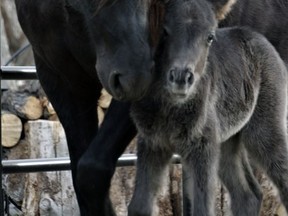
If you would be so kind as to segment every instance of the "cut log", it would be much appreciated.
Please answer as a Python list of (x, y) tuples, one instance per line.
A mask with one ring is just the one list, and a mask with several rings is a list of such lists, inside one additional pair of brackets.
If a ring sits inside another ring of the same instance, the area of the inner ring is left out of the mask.
[[(25, 215), (37, 215), (41, 216), (52, 215), (56, 216), (61, 215), (67, 215), (76, 216), (80, 215), (72, 182), (71, 171), (58, 171), (56, 172), (30, 173), (26, 175), (26, 179), (23, 204), (22, 205), (22, 209)], [(25, 135), (26, 139), (30, 144), (30, 158), (51, 158), (68, 156), (68, 150), (64, 131), (59, 121), (37, 120), (35, 121), (28, 121), (25, 125)]]
[(7, 111), (2, 111), (1, 116), (1, 120), (2, 126), (1, 130), (2, 134), (2, 145), (3, 147), (7, 147), (9, 148), (15, 146), (19, 141), (21, 136), (22, 130), (22, 123), (19, 117)]
[(30, 120), (34, 120), (38, 119), (42, 116), (43, 112), (43, 107), (41, 101), (36, 97), (28, 93), (24, 92), (16, 92), (9, 90), (6, 91), (2, 93), (2, 108), (8, 110), (12, 113), (17, 115), (22, 118)]
[(60, 209), (60, 208), (54, 201), (54, 200), (49, 197), (49, 194), (45, 194), (45, 192), (42, 196), (42, 197), (39, 204), (40, 214), (42, 216), (58, 216), (62, 215)]
[(46, 96), (40, 99), (43, 106), (43, 118), (46, 119), (53, 121), (59, 121), (58, 117), (55, 110), (54, 109), (52, 105)]
[(36, 97), (41, 99), (45, 97), (47, 98), (47, 97), (45, 93), (38, 80), (24, 80), (22, 84), (17, 87), (15, 91), (20, 92), (25, 92), (30, 94), (36, 96)]

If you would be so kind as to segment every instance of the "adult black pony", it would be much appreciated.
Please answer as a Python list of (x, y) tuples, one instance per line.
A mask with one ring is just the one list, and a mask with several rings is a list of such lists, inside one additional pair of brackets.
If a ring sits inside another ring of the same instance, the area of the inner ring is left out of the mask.
[[(288, 17), (287, 13), (288, 5), (288, 0), (278, 0), (274, 1), (266, 0), (233, 0), (237, 2), (232, 6), (232, 11), (228, 14), (226, 18), (219, 23), (219, 27), (238, 26), (248, 26), (254, 30), (264, 35), (274, 46), (286, 64), (287, 67), (288, 63), (288, 28), (285, 27), (288, 26)], [(217, 0), (213, 1), (217, 3)]]
[[(65, 130), (71, 159), (72, 173), (74, 185), (82, 215), (114, 215), (108, 195), (110, 181), (115, 169), (116, 161), (130, 141), (136, 135), (136, 129), (129, 117), (130, 104), (126, 102), (112, 101), (101, 128), (98, 131), (98, 121), (96, 107), (102, 85), (117, 99), (126, 100), (137, 100), (144, 95), (152, 78), (151, 69), (153, 65), (153, 51), (157, 42), (159, 28), (153, 28), (161, 22), (163, 4), (162, 6), (161, 0), (81, 0), (45, 0), (16, 0), (17, 11), (20, 23), (33, 48), (39, 80), (56, 110)], [(246, 0), (237, 2), (234, 9), (227, 18), (228, 22), (222, 25), (248, 25), (265, 34), (281, 54), (283, 60), (287, 59), (287, 49), (280, 44), (287, 44), (286, 28), (288, 21), (286, 10), (281, 5), (287, 5), (287, 1)], [(253, 11), (267, 11), (269, 7), (270, 12), (266, 14), (269, 22), (261, 22), (263, 14), (258, 18)], [(252, 12), (247, 14), (245, 9), (248, 5)]]
[(51, 0), (47, 1), (37, 0), (16, 0), (17, 13), (21, 25), (33, 48), (38, 77), (45, 91), (54, 107), (65, 130), (68, 144), (74, 185), (80, 209), (82, 215), (110, 215), (114, 214), (109, 200), (108, 193), (111, 178), (118, 158), (130, 141), (136, 135), (136, 130), (129, 117), (129, 103), (119, 102), (113, 99), (101, 128), (98, 131), (98, 121), (96, 108), (102, 85), (117, 99), (126, 100), (133, 100), (142, 96), (149, 84), (152, 75), (151, 70), (153, 66), (148, 21), (151, 6), (155, 1), (137, 0), (133, 1), (127, 0), (116, 1), (104, 0)]

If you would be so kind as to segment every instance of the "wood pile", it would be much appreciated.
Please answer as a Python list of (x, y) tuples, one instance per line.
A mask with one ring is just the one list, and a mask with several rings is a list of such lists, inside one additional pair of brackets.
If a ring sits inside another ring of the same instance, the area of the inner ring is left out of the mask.
[[(2, 145), (6, 151), (6, 159), (50, 158), (68, 156), (67, 146), (64, 131), (53, 108), (37, 82), (33, 81), (15, 90), (8, 90), (3, 92), (1, 104), (3, 110), (1, 114), (2, 128)], [(11, 211), (10, 215), (37, 215), (44, 216), (52, 215), (56, 216), (61, 215), (79, 215), (79, 210), (76, 204), (76, 199), (72, 184), (70, 171), (61, 171), (56, 172), (49, 172), (5, 175), (4, 182), (4, 188), (6, 192), (18, 205), (22, 207), (22, 212), (16, 211), (11, 205)], [(154, 215), (167, 216), (177, 216), (182, 214), (182, 180), (181, 165), (171, 165), (169, 172), (166, 173), (166, 181), (163, 185), (158, 202), (160, 211)], [(135, 178), (135, 167), (118, 167), (113, 178), (111, 189), (111, 198), (118, 216), (127, 216), (127, 207), (132, 196)], [(264, 201), (261, 216), (288, 216), (280, 203), (278, 195), (273, 186), (262, 173), (257, 173), (257, 176), (264, 190)], [(217, 194), (216, 208), (217, 216), (224, 216), (229, 215), (229, 198), (223, 187), (219, 184)], [(97, 111), (103, 120), (104, 114), (110, 103), (111, 97), (106, 91), (102, 91), (102, 95), (99, 101), (99, 105)], [(126, 153), (135, 153), (136, 149), (135, 138), (126, 150)]]
[(8, 89), (8, 90), (3, 92), (1, 98), (2, 114), (1, 112), (2, 130), (2, 146), (7, 147), (13, 147), (19, 142), (21, 135), (23, 131), (23, 127), (22, 123), (25, 123), (30, 120), (36, 120), (40, 118), (50, 120), (57, 120), (57, 116), (52, 106), (43, 92), (40, 87), (39, 82), (35, 81), (30, 81), (25, 85), (25, 89), (20, 87), (19, 89), (15, 90)]
[[(28, 81), (25, 86), (20, 87), (16, 90), (9, 89), (2, 93), (1, 101), (2, 111), (1, 115), (2, 129), (2, 145), (6, 153), (4, 156), (9, 160), (16, 159), (52, 158), (69, 156), (64, 131), (51, 104), (41, 89), (38, 81)], [(48, 172), (21, 174), (10, 174), (4, 176), (4, 189), (9, 197), (19, 206), (22, 208), (22, 212), (18, 211), (14, 205), (10, 205), (10, 215), (52, 215), (56, 216), (61, 215), (79, 215), (79, 211), (72, 183), (70, 171)]]

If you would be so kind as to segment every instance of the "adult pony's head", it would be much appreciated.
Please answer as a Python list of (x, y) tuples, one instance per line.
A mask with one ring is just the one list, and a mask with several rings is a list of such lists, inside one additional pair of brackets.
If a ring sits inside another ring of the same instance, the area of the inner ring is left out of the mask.
[(168, 0), (166, 6), (165, 17), (163, 27), (163, 33), (164, 35), (160, 44), (161, 69), (163, 76), (165, 88), (167, 90), (169, 97), (177, 102), (183, 102), (189, 97), (197, 85), (197, 82), (205, 70), (206, 62), (210, 47), (215, 37), (215, 32), (219, 20), (223, 19), (230, 10), (235, 1), (236, 0)]
[(144, 95), (152, 80), (154, 63), (153, 60), (152, 38), (150, 32), (151, 27), (150, 18), (151, 10), (156, 4), (157, 0), (100, 0), (94, 19), (95, 31), (96, 54), (97, 56), (96, 68), (100, 80), (109, 93), (115, 98), (121, 100), (135, 100), (139, 99)]

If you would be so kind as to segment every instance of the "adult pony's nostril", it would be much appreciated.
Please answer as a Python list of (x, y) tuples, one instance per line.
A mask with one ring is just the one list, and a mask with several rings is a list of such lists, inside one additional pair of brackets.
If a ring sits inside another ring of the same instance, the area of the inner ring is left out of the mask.
[(123, 87), (120, 80), (121, 75), (120, 73), (116, 71), (112, 71), (110, 75), (110, 88), (112, 92), (112, 95), (118, 99), (122, 98), (121, 97), (122, 92), (123, 94), (122, 89)]
[(111, 74), (110, 80), (110, 84), (112, 89), (116, 89), (120, 87), (121, 87), (120, 81), (119, 76), (120, 78), (120, 73), (116, 72), (118, 71), (113, 71)]

